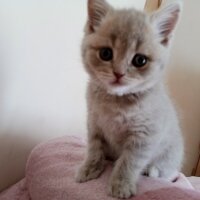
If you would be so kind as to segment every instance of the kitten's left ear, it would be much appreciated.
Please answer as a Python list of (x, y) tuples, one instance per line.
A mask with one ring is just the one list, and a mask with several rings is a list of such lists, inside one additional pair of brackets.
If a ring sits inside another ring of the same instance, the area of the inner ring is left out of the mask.
[(105, 0), (88, 0), (88, 27), (90, 32), (94, 32), (97, 27), (101, 25), (100, 24), (103, 19), (112, 8), (111, 7)]
[(182, 6), (182, 4), (178, 2), (175, 2), (170, 4), (164, 8), (152, 14), (151, 19), (155, 28), (156, 28), (158, 36), (161, 40), (161, 44), (162, 44), (165, 46), (167, 46), (173, 34), (175, 28), (177, 24), (180, 14)]

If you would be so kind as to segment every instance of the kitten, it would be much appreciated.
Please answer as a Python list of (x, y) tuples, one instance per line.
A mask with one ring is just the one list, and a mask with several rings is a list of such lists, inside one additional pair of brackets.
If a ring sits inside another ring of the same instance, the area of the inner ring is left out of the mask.
[(179, 17), (180, 9), (180, 4), (176, 3), (170, 4), (165, 8), (149, 15), (134, 9), (125, 9), (117, 10), (112, 7), (104, 0), (88, 0), (88, 19), (85, 30), (85, 34), (82, 45), (82, 54), (84, 65), (90, 77), (87, 94), (88, 106), (88, 154), (83, 164), (76, 175), (76, 182), (84, 182), (98, 177), (103, 171), (105, 167), (107, 157), (115, 161), (114, 168), (110, 178), (108, 190), (109, 195), (119, 198), (128, 198), (137, 193), (137, 182), (140, 175), (146, 170), (151, 177), (160, 177), (170, 180), (177, 171), (180, 170), (183, 156), (183, 142), (175, 110), (167, 93), (163, 82), (163, 76), (167, 59), (172, 36)]

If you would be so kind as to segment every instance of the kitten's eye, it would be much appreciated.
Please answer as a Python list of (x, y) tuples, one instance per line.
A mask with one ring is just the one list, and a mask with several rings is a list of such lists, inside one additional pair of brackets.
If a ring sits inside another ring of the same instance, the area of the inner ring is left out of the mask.
[(135, 66), (137, 68), (141, 68), (146, 65), (148, 61), (148, 57), (147, 57), (144, 55), (140, 54), (136, 54), (133, 59), (132, 62), (133, 66)]
[(99, 55), (102, 60), (105, 61), (111, 61), (113, 58), (113, 52), (111, 48), (103, 48), (101, 49), (100, 50)]

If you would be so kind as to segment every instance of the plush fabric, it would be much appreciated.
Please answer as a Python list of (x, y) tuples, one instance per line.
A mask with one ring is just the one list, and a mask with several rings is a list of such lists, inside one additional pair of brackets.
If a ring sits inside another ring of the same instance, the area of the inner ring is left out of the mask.
[(22, 180), (5, 191), (0, 194), (0, 200), (31, 200), (29, 195), (28, 192), (25, 182), (25, 179)]
[[(107, 196), (107, 187), (108, 181), (112, 168), (112, 164), (109, 164), (106, 170), (98, 179), (90, 181), (86, 183), (79, 184), (74, 182), (74, 176), (77, 169), (83, 159), (86, 145), (85, 142), (75, 137), (65, 137), (56, 140), (52, 140), (36, 147), (32, 152), (27, 163), (25, 179), (0, 195), (0, 200), (74, 200), (113, 200), (113, 198)], [(158, 179), (154, 179), (146, 177), (141, 177), (138, 186), (138, 196), (130, 198), (136, 200), (163, 200), (167, 199), (174, 200), (178, 199), (185, 200), (200, 200), (200, 193), (194, 190), (192, 186), (184, 175), (180, 174), (175, 183), (173, 183)]]
[(200, 177), (188, 177), (187, 179), (189, 180), (192, 185), (196, 190), (200, 191)]

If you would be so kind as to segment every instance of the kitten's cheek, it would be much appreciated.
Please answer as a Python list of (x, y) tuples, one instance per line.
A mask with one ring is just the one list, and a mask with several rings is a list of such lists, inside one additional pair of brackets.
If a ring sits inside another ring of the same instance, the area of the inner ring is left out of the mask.
[(96, 75), (96, 77), (100, 85), (104, 86), (105, 88), (109, 87), (110, 83), (108, 82), (110, 81), (105, 78), (101, 78), (103, 77)]

